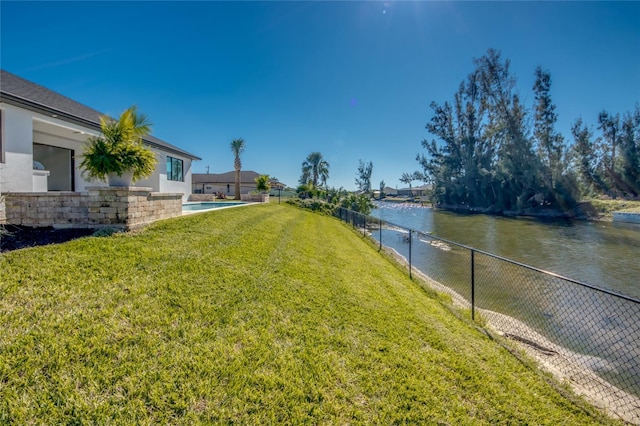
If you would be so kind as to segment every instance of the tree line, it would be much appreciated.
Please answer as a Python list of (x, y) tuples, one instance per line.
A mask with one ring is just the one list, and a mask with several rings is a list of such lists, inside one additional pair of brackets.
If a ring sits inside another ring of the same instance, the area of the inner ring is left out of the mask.
[(374, 206), (370, 199), (371, 191), (371, 176), (373, 168), (372, 162), (365, 162), (360, 159), (356, 180), (360, 193), (347, 192), (344, 188), (328, 188), (327, 183), (330, 165), (320, 152), (311, 152), (302, 163), (299, 184), (296, 190), (299, 200), (287, 200), (293, 204), (315, 211), (319, 211), (329, 214), (334, 214), (336, 207), (344, 207), (368, 215)]
[(516, 79), (510, 70), (510, 60), (502, 60), (500, 52), (491, 48), (487, 54), (473, 61), (475, 68), (460, 85), (452, 101), (441, 104), (431, 102), (433, 114), (425, 129), (436, 138), (421, 142), (427, 154), (419, 154), (416, 159), (423, 170), (412, 175), (432, 184), (434, 202), (440, 205), (492, 211), (520, 211), (546, 209), (566, 211), (575, 207), (584, 196), (607, 195), (611, 197), (634, 198), (640, 196), (640, 107), (623, 115), (602, 111), (598, 118), (599, 136), (595, 137), (589, 126), (579, 118), (572, 125), (573, 143), (568, 143), (556, 129), (557, 114), (551, 96), (551, 74), (539, 67), (535, 71), (535, 82), (533, 86), (534, 104), (530, 111), (523, 103), (516, 88)]

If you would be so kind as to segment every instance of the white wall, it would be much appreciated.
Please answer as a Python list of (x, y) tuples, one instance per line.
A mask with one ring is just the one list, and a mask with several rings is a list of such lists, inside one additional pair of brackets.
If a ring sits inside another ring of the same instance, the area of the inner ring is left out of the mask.
[[(192, 161), (188, 158), (173, 154), (163, 154), (161, 163), (158, 166), (160, 177), (160, 192), (177, 193), (183, 193), (183, 202), (187, 202), (192, 189)], [(184, 182), (167, 180), (166, 169), (166, 161), (167, 156), (183, 160), (183, 174)]]
[(33, 133), (32, 116), (30, 112), (22, 110), (0, 102), (0, 107), (3, 111), (3, 141), (5, 149), (5, 163), (0, 164), (0, 192), (33, 192), (33, 180), (32, 175), (33, 165), (32, 148), (33, 150), (32, 137)]
[[(91, 134), (99, 134), (94, 130), (86, 128), (57, 119), (2, 103), (0, 107), (4, 111), (2, 124), (4, 133), (5, 163), (0, 163), (0, 192), (33, 192), (33, 143), (58, 147), (74, 150), (75, 157), (74, 161), (75, 165), (74, 175), (75, 185), (75, 191), (80, 192), (91, 186), (107, 186), (106, 182), (98, 181), (89, 181), (79, 168), (81, 162), (86, 140)], [(134, 183), (134, 186), (151, 187), (153, 192), (160, 192), (183, 193), (183, 201), (187, 201), (191, 191), (191, 159), (170, 153), (172, 157), (182, 159), (184, 182), (168, 181), (166, 177), (166, 159), (168, 153), (152, 148), (158, 160), (156, 169), (150, 177)]]

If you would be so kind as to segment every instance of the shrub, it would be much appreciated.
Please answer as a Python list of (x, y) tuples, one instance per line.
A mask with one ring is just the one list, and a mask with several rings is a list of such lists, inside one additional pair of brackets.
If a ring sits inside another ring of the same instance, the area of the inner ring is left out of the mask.
[(304, 209), (323, 214), (330, 215), (334, 215), (337, 206), (318, 199), (306, 199), (292, 198), (285, 201), (288, 203)]

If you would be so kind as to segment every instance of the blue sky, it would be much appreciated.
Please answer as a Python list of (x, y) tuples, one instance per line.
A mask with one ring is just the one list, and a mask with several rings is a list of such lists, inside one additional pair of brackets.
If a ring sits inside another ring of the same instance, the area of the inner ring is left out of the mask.
[(570, 140), (569, 126), (579, 115), (595, 129), (598, 111), (630, 112), (640, 100), (640, 2), (161, 2), (0, 2), (0, 67), (106, 113), (115, 116), (134, 103), (152, 119), (153, 135), (202, 157), (192, 166), (195, 173), (232, 171), (233, 157), (228, 144), (235, 138), (244, 137), (243, 169), (266, 173), (296, 187), (304, 158), (313, 151), (320, 151), (330, 165), (329, 186), (353, 189), (359, 159), (373, 162), (372, 184), (375, 189), (383, 179), (391, 187), (404, 187), (397, 178), (419, 168), (414, 156), (422, 152), (421, 141), (430, 137), (424, 128), (431, 115), (429, 103), (450, 101), (460, 82), (474, 69), (472, 61), (493, 47), (510, 59), (522, 99), (531, 106), (534, 69), (539, 66), (552, 72), (552, 96), (559, 116), (558, 129)]

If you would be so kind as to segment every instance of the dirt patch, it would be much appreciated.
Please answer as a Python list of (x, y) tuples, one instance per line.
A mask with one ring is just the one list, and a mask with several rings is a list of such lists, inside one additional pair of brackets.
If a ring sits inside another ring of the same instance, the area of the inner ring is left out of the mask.
[(91, 235), (94, 233), (95, 229), (55, 229), (52, 227), (40, 227), (36, 228), (32, 227), (12, 225), (5, 225), (4, 228), (0, 228), (0, 252), (5, 252), (30, 247), (61, 243), (75, 239)]

